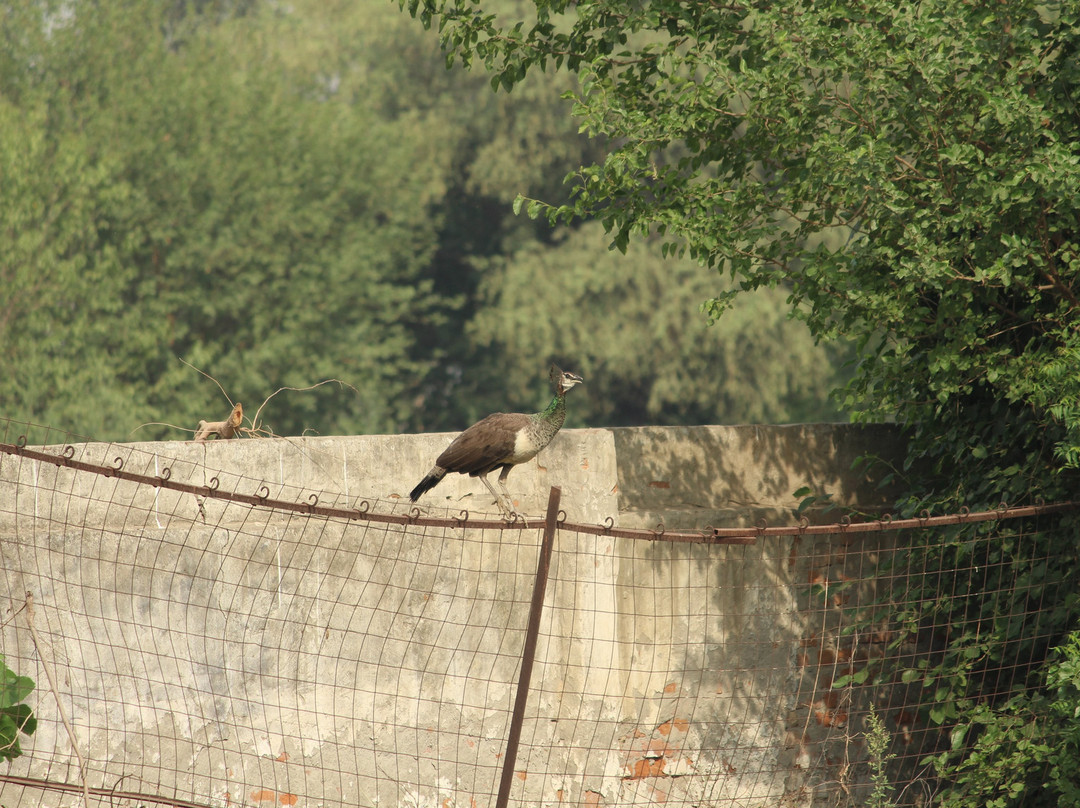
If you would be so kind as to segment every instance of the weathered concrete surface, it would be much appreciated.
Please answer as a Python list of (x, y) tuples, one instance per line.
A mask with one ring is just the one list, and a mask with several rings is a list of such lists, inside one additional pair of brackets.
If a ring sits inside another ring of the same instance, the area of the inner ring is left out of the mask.
[(792, 495), (800, 488), (809, 487), (819, 494), (829, 492), (836, 504), (873, 512), (889, 505), (889, 490), (881, 490), (866, 470), (852, 468), (857, 458), (867, 454), (889, 458), (900, 457), (903, 446), (898, 430), (888, 425), (803, 424), (779, 426), (685, 427), (651, 427), (610, 429), (617, 457), (620, 523), (626, 526), (654, 527), (659, 521), (672, 529), (755, 525), (762, 519), (773, 525), (796, 523), (793, 511), (800, 501)]
[[(59, 688), (96, 785), (106, 786), (122, 775), (133, 791), (170, 794), (211, 804), (258, 804), (296, 794), (300, 805), (492, 805), (536, 558), (537, 530), (484, 531), (360, 525), (256, 509), (5, 456), (0, 459), (0, 598), (14, 606), (0, 617), (0, 651), (43, 685), (45, 662), (61, 671)], [(797, 652), (808, 632), (797, 591), (807, 572), (787, 539), (730, 547), (628, 541), (562, 531), (556, 551), (515, 794), (527, 803), (649, 804), (662, 792), (672, 800), (812, 805), (813, 764), (805, 760), (806, 712)], [(597, 524), (610, 516), (621, 526), (682, 528), (791, 521), (795, 490), (805, 485), (868, 511), (884, 505), (883, 493), (850, 466), (860, 451), (887, 456), (900, 450), (896, 433), (887, 427), (788, 426), (566, 430), (535, 461), (510, 473), (509, 487), (521, 512), (542, 515), (551, 485), (561, 486), (568, 521)], [(366, 499), (380, 512), (409, 513), (407, 493), (453, 436), (452, 434), (77, 446), (75, 457), (178, 480), (284, 500), (355, 507)], [(47, 699), (37, 701), (42, 727), (11, 771), (76, 783), (68, 739)], [(494, 511), (483, 484), (454, 474), (420, 501), (421, 513), (437, 516)], [(36, 646), (17, 613), (24, 592), (32, 592), (45, 649)], [(45, 804), (77, 804), (82, 797), (46, 795)], [(19, 805), (9, 785), (0, 802)]]

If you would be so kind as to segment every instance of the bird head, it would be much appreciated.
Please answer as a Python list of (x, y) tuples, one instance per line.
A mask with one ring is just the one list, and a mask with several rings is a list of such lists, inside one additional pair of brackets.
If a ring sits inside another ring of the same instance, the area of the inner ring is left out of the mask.
[(583, 382), (582, 377), (574, 373), (565, 371), (553, 364), (550, 370), (550, 378), (553, 385), (558, 392), (565, 392), (574, 386)]

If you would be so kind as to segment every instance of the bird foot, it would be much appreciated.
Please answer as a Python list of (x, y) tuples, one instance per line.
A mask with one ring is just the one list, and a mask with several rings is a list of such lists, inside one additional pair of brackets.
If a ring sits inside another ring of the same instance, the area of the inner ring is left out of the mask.
[(512, 524), (519, 521), (527, 528), (528, 526), (528, 522), (525, 515), (514, 510), (504, 511), (504, 518)]

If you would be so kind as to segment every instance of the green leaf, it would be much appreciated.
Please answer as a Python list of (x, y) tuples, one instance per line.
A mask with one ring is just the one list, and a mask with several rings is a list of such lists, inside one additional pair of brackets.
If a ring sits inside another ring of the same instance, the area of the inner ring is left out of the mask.
[(33, 680), (28, 677), (16, 675), (3, 664), (3, 658), (0, 656), (0, 710), (13, 707), (26, 699), (35, 687)]
[(865, 668), (861, 668), (853, 673), (844, 675), (833, 681), (833, 688), (841, 688), (852, 684), (857, 685), (863, 684), (868, 680), (870, 673), (869, 669)]
[(5, 714), (0, 713), (0, 761), (13, 759), (21, 755), (21, 749), (18, 738), (18, 726), (12, 717)]

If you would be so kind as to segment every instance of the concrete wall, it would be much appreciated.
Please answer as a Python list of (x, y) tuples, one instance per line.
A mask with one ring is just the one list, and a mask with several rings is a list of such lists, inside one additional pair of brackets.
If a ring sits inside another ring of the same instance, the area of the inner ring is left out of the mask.
[[(0, 652), (43, 685), (50, 659), (96, 788), (122, 779), (143, 793), (166, 793), (209, 804), (492, 805), (535, 559), (536, 528), (500, 532), (357, 525), (258, 509), (74, 471), (0, 455), (0, 597), (13, 605), (0, 618)], [(807, 668), (798, 651), (810, 632), (800, 586), (831, 549), (779, 538), (743, 548), (619, 540), (563, 531), (559, 537), (514, 795), (529, 804), (634, 805), (667, 801), (811, 805), (828, 775), (808, 730)], [(850, 466), (859, 453), (898, 456), (899, 436), (890, 427), (782, 426), (565, 430), (534, 462), (512, 471), (508, 483), (521, 512), (541, 516), (552, 484), (560, 487), (570, 522), (673, 529), (793, 522), (794, 490), (806, 485), (866, 511), (883, 507), (888, 496)], [(352, 507), (367, 499), (378, 512), (410, 512), (407, 495), (452, 434), (78, 446), (76, 457), (157, 476), (167, 467), (172, 479), (293, 501)], [(42, 728), (10, 771), (44, 779), (78, 782), (67, 736), (46, 699), (37, 702)], [(493, 513), (490, 497), (480, 482), (454, 475), (420, 500), (425, 516)], [(77, 804), (82, 797), (13, 792), (8, 784), (0, 803)], [(34, 641), (18, 611), (24, 592), (32, 592), (46, 648)]]

